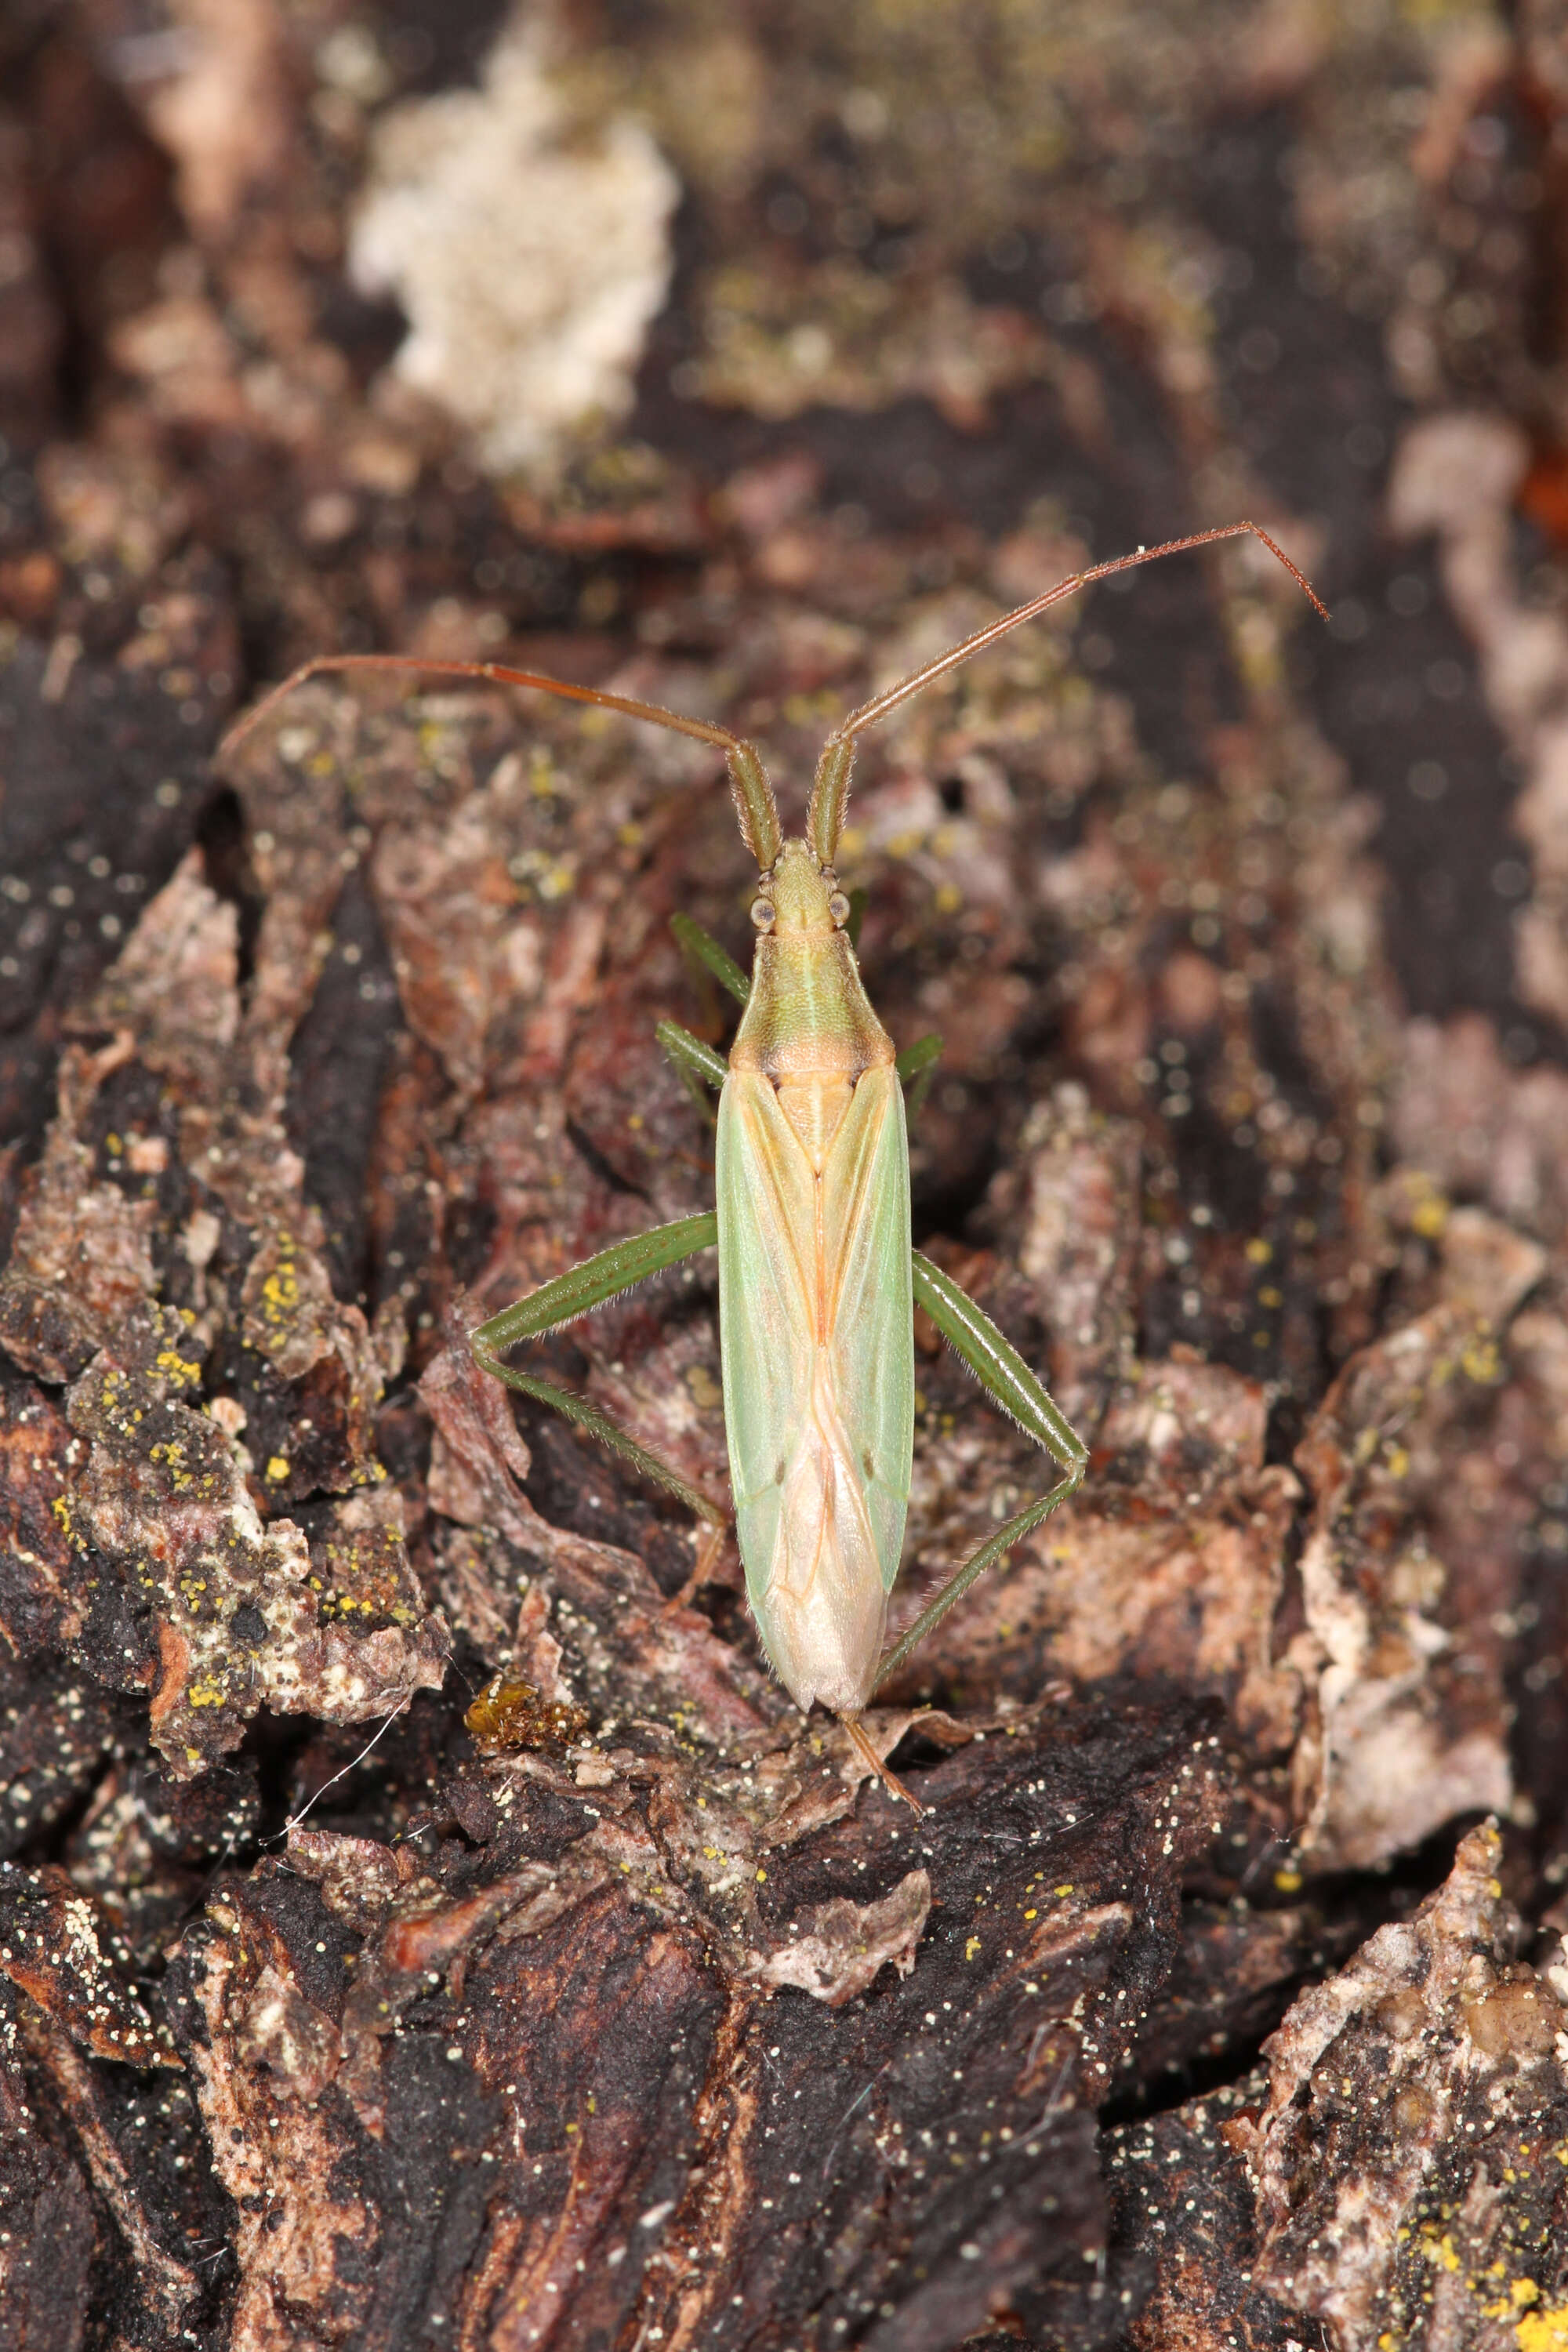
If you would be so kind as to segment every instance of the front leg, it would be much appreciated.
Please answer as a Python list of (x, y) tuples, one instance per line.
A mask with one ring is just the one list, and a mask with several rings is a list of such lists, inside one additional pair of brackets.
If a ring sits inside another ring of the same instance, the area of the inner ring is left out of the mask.
[(726, 1062), (715, 1051), (678, 1024), (666, 1019), (656, 1025), (656, 1037), (690, 1095), (705, 1123), (711, 1129), (716, 1125), (714, 1113), (703, 1087), (721, 1088), (728, 1073)]
[(942, 1050), (943, 1041), (939, 1033), (929, 1033), (903, 1049), (896, 1057), (895, 1069), (906, 1090), (906, 1118), (911, 1131), (917, 1121)]

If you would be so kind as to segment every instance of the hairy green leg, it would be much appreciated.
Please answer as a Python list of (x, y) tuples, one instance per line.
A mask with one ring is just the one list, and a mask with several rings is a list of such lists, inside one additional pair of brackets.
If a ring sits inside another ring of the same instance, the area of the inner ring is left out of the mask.
[(476, 1362), (508, 1386), (550, 1406), (683, 1501), (711, 1530), (700, 1548), (700, 1567), (712, 1559), (730, 1516), (585, 1399), (500, 1361), (500, 1352), (523, 1340), (540, 1338), (617, 1297), (647, 1277), (717, 1244), (717, 1218), (711, 1211), (658, 1227), (610, 1246), (492, 1318), (469, 1334)]
[(721, 1088), (728, 1072), (724, 1058), (679, 1024), (667, 1020), (657, 1024), (655, 1034), (710, 1127), (714, 1126), (714, 1115), (703, 1087)]
[(889, 1650), (879, 1669), (878, 1685), (900, 1666), (980, 1575), (1075, 1492), (1086, 1473), (1088, 1451), (1026, 1364), (967, 1294), (918, 1251), (912, 1252), (913, 1295), (994, 1402), (1016, 1421), (1032, 1440), (1064, 1466), (1068, 1475), (1013, 1517), (959, 1568)]
[(690, 917), (679, 912), (670, 918), (669, 927), (687, 961), (699, 970), (706, 970), (743, 1007), (750, 999), (750, 982), (747, 975), (720, 943)]
[(896, 1056), (895, 1068), (906, 1089), (906, 1120), (912, 1127), (925, 1100), (944, 1042), (939, 1033), (929, 1033), (907, 1047)]

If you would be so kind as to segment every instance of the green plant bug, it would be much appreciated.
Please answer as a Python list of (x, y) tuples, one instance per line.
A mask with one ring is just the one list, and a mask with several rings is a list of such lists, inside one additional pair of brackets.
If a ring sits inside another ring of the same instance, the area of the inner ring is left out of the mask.
[[(752, 979), (688, 917), (674, 919), (682, 940), (745, 1008), (727, 1062), (676, 1023), (658, 1024), (658, 1039), (690, 1082), (718, 1088), (715, 1209), (619, 1242), (487, 1320), (469, 1335), (476, 1360), (498, 1380), (556, 1410), (682, 1499), (706, 1526), (689, 1591), (708, 1571), (728, 1519), (719, 1507), (586, 1400), (502, 1360), (508, 1349), (564, 1326), (650, 1276), (717, 1245), (723, 1398), (734, 1514), (750, 1604), (770, 1662), (801, 1709), (826, 1706), (892, 1791), (914, 1803), (877, 1755), (859, 1721), (874, 1693), (981, 1575), (1078, 1490), (1089, 1454), (1029, 1367), (964, 1291), (911, 1245), (905, 1086), (915, 1102), (942, 1043), (931, 1036), (897, 1054), (865, 994), (836, 866), (858, 737), (935, 680), (1087, 585), (1159, 558), (1249, 534), (1279, 559), (1325, 620), (1327, 612), (1298, 568), (1260, 526), (1240, 520), (1086, 568), (986, 625), (850, 713), (830, 734), (819, 758), (802, 836), (784, 838), (772, 787), (757, 749), (723, 728), (627, 698), (490, 662), (432, 662), (399, 655), (329, 655), (307, 663), (238, 723), (231, 745), (300, 683), (324, 671), (406, 671), (538, 689), (675, 730), (723, 751), (744, 843), (758, 864)], [(1062, 1473), (966, 1559), (889, 1647), (886, 1621), (902, 1551), (914, 1449), (914, 1305), (919, 1304), (997, 1406), (1013, 1417)]]

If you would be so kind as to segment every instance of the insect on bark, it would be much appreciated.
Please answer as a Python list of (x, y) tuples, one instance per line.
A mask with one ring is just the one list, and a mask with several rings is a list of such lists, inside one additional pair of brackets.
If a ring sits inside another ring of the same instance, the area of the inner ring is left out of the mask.
[[(720, 1507), (587, 1401), (502, 1360), (509, 1349), (563, 1327), (652, 1275), (717, 1245), (723, 1394), (734, 1514), (751, 1605), (769, 1659), (799, 1707), (829, 1707), (891, 1790), (914, 1804), (873, 1748), (859, 1719), (873, 1695), (977, 1579), (1078, 1489), (1088, 1453), (1034, 1373), (973, 1299), (911, 1244), (905, 1085), (916, 1100), (941, 1048), (931, 1036), (898, 1054), (865, 994), (835, 864), (858, 738), (935, 680), (1087, 585), (1162, 557), (1250, 533), (1278, 558), (1325, 619), (1325, 609), (1292, 561), (1259, 526), (1242, 520), (1087, 568), (993, 622), (848, 715), (827, 739), (818, 761), (803, 837), (784, 837), (772, 786), (755, 747), (724, 729), (627, 698), (492, 663), (432, 663), (404, 656), (332, 656), (308, 662), (238, 724), (230, 745), (305, 678), (323, 672), (372, 669), (469, 677), (596, 705), (719, 746), (725, 757), (742, 835), (758, 866), (752, 980), (688, 917), (674, 919), (681, 939), (745, 1007), (728, 1062), (675, 1023), (660, 1023), (658, 1037), (689, 1082), (719, 1088), (715, 1208), (616, 1244), (486, 1321), (470, 1335), (476, 1360), (499, 1380), (558, 1411), (682, 1499), (706, 1526), (689, 1590), (708, 1572), (728, 1519)], [(996, 1405), (1011, 1415), (1062, 1474), (965, 1559), (889, 1647), (885, 1643), (889, 1599), (901, 1559), (912, 1462), (914, 1407), (913, 1307), (918, 1302)]]

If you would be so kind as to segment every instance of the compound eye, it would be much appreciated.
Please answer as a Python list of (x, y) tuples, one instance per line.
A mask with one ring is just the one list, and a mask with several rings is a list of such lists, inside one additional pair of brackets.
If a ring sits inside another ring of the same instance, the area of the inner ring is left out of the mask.
[(750, 910), (750, 918), (755, 929), (760, 932), (771, 932), (775, 921), (775, 908), (771, 899), (760, 896), (752, 901)]
[(850, 903), (848, 898), (842, 891), (835, 890), (828, 900), (828, 911), (831, 919), (837, 927), (843, 928), (847, 922), (850, 912)]

